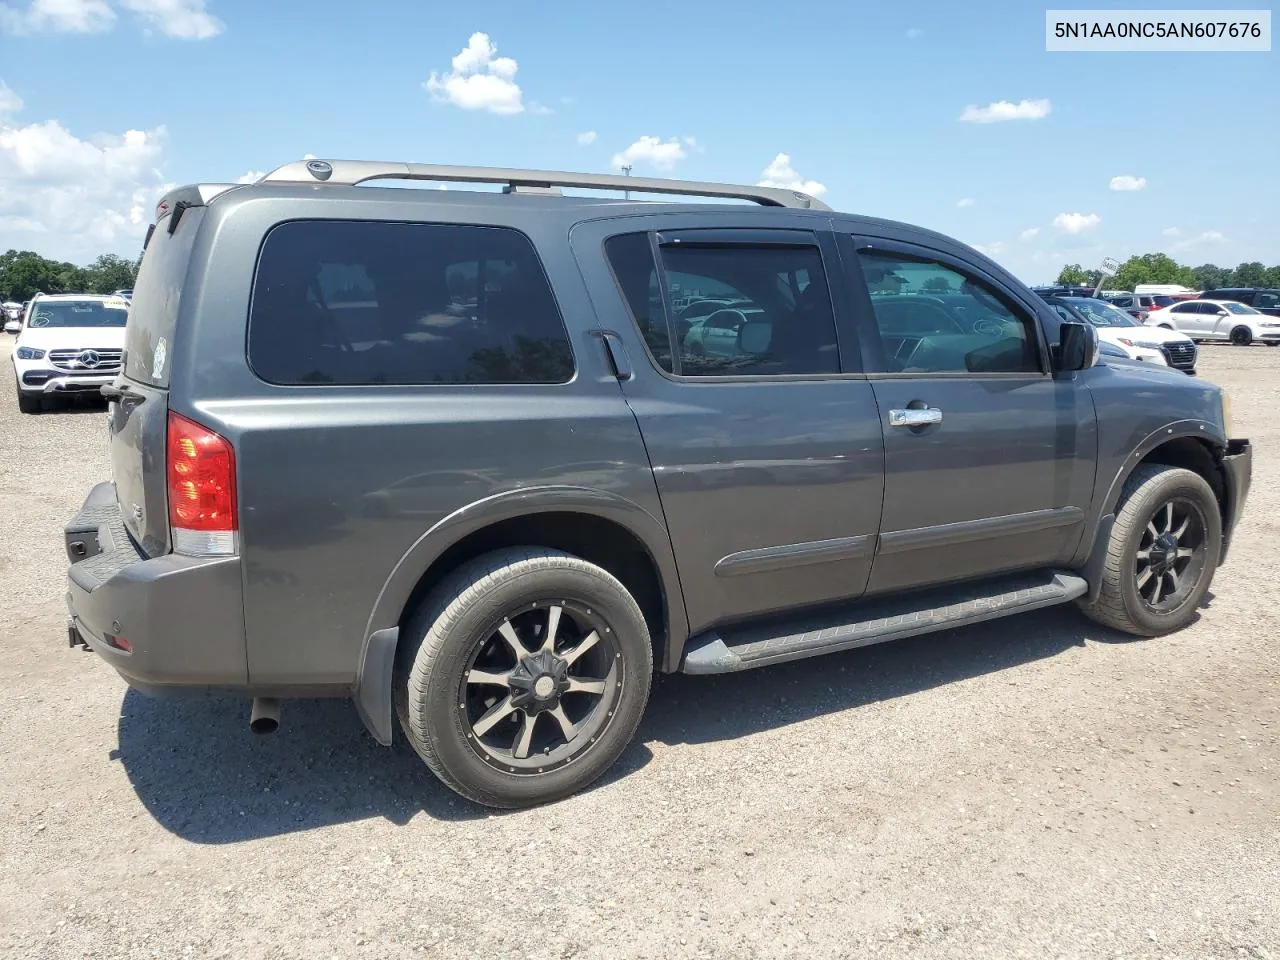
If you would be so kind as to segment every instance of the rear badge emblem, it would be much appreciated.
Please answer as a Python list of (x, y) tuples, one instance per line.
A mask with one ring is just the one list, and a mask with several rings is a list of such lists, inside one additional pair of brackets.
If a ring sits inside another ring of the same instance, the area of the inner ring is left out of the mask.
[(167, 356), (167, 343), (165, 338), (161, 337), (158, 341), (154, 351), (153, 357), (152, 380), (160, 380), (162, 376)]

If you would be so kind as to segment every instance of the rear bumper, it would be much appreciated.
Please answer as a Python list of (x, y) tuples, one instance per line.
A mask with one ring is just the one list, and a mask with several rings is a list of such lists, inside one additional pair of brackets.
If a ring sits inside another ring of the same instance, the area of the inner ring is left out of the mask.
[[(240, 558), (194, 558), (172, 554), (149, 558), (139, 550), (125, 530), (112, 483), (95, 485), (75, 518), (64, 529), (69, 562), (67, 594), (71, 631), (117, 670), (129, 685), (147, 693), (247, 689), (247, 661), (244, 629)], [(128, 650), (122, 648), (119, 637), (127, 641)]]
[(1227, 483), (1227, 500), (1224, 511), (1223, 548), (1221, 557), (1225, 559), (1231, 539), (1242, 513), (1251, 486), (1252, 470), (1252, 447), (1248, 439), (1233, 439), (1228, 442), (1228, 449), (1223, 458), (1222, 463)]

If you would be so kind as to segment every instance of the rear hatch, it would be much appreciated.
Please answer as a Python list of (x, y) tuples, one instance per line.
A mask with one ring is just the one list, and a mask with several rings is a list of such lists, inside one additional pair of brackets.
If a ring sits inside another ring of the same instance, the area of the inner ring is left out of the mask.
[(113, 385), (119, 393), (109, 404), (110, 457), (116, 494), (126, 528), (147, 555), (156, 556), (171, 551), (166, 488), (166, 449), (169, 379), (180, 301), (194, 242), (206, 208), (174, 201), (172, 193), (157, 207), (159, 218), (149, 233), (136, 283), (125, 334), (123, 368)]

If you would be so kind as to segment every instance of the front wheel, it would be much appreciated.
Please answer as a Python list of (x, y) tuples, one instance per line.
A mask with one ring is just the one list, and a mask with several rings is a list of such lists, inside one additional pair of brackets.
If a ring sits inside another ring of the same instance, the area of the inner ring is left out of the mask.
[(1194, 471), (1154, 464), (1139, 466), (1126, 482), (1109, 541), (1098, 599), (1093, 603), (1079, 602), (1085, 613), (1100, 624), (1138, 636), (1156, 636), (1179, 630), (1190, 623), (1211, 582), (1221, 554), (1222, 522), (1218, 501), (1206, 480)]
[(397, 710), (403, 731), (417, 753), (446, 785), (469, 799), (493, 808), (517, 808), (556, 800), (581, 790), (605, 772), (630, 743), (647, 702), (652, 672), (651, 639), (642, 613), (628, 590), (607, 571), (570, 554), (548, 549), (523, 548), (498, 551), (465, 564), (427, 598), (408, 626), (401, 645), (396, 684)]
[(1249, 346), (1253, 340), (1252, 331), (1247, 327), (1242, 325), (1235, 328), (1231, 331), (1230, 338), (1231, 343), (1240, 346)]

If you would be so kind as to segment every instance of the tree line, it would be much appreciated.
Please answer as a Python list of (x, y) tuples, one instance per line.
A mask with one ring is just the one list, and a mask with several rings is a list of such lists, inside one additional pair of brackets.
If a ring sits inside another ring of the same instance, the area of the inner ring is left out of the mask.
[(12, 250), (0, 255), (0, 300), (23, 302), (28, 300), (36, 293), (86, 293), (109, 294), (118, 289), (131, 289), (135, 281), (139, 262), (110, 254), (103, 254), (86, 266), (51, 260), (31, 251)]
[[(1131, 257), (1120, 266), (1115, 276), (1106, 280), (1103, 285), (1106, 289), (1133, 291), (1137, 284), (1178, 284), (1197, 291), (1215, 288), (1242, 287), (1261, 287), (1280, 288), (1280, 265), (1268, 267), (1258, 261), (1241, 263), (1235, 269), (1208, 263), (1193, 267), (1180, 264), (1162, 252)], [(1061, 284), (1096, 286), (1100, 278), (1099, 270), (1085, 270), (1080, 264), (1068, 264), (1060, 271), (1056, 283)]]

